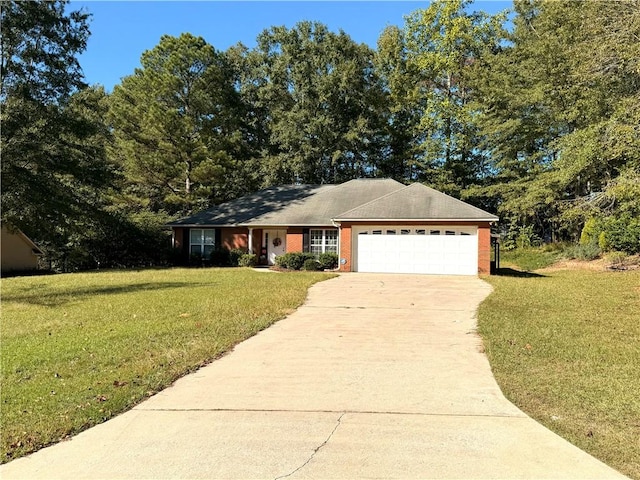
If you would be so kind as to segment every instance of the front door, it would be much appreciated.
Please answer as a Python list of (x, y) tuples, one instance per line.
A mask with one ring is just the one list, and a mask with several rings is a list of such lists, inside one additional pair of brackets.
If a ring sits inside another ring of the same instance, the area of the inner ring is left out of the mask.
[(276, 257), (285, 253), (286, 251), (286, 230), (278, 230), (275, 229), (271, 230), (264, 230), (263, 235), (263, 244), (266, 248), (267, 254), (267, 261), (269, 265), (274, 265)]

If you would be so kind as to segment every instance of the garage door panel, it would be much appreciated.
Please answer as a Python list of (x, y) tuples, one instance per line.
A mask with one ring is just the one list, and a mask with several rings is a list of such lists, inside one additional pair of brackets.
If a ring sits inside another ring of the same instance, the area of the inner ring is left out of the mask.
[[(414, 234), (404, 235), (374, 235), (370, 234), (358, 235), (358, 230), (354, 230), (354, 255), (356, 259), (357, 271), (364, 272), (444, 274), (477, 275), (478, 242), (476, 229), (467, 226), (462, 228), (450, 227), (442, 227), (438, 229), (443, 233), (447, 230), (456, 231), (456, 235), (423, 235), (415, 234), (415, 228), (411, 230)], [(390, 229), (400, 232), (401, 227), (369, 227), (385, 232)], [(435, 228), (424, 227), (428, 233)], [(459, 235), (462, 230), (467, 235)]]

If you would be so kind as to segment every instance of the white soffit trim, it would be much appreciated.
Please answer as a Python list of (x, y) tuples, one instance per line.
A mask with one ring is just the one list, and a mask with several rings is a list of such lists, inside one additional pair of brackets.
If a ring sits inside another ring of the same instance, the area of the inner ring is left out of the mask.
[(364, 219), (360, 218), (353, 219), (347, 218), (334, 218), (335, 222), (355, 222), (368, 224), (374, 222), (400, 223), (405, 222), (420, 222), (424, 223), (433, 222), (460, 222), (471, 223), (490, 222), (492, 223), (498, 220), (495, 218), (462, 219), (458, 218), (429, 218), (425, 219), (407, 218), (396, 219), (382, 218), (368, 218)]

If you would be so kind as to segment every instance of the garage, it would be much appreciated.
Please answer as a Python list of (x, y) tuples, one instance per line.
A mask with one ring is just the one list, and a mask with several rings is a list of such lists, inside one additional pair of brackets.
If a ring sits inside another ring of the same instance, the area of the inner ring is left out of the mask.
[(352, 242), (354, 262), (354, 270), (361, 272), (434, 274), (455, 275), (476, 275), (478, 271), (478, 234), (476, 226), (453, 225), (441, 226), (368, 226), (354, 226), (352, 233), (353, 237)]

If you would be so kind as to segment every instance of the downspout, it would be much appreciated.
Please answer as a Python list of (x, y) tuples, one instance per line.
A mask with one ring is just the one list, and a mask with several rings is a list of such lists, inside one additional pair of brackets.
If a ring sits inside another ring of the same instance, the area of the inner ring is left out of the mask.
[(337, 228), (338, 228), (338, 243), (337, 247), (338, 251), (338, 265), (336, 270), (340, 271), (341, 261), (341, 237), (342, 235), (341, 224), (334, 221), (336, 220), (332, 219), (331, 218), (332, 225)]

